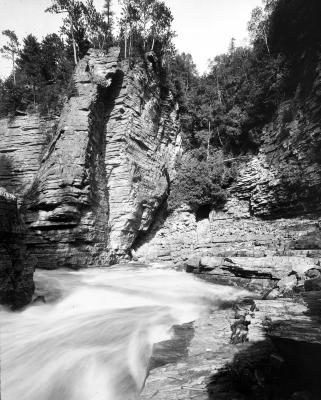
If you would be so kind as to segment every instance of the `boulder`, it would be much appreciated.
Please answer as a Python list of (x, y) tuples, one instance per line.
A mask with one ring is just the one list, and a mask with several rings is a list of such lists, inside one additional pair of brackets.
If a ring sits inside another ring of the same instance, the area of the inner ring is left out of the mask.
[(309, 292), (312, 291), (321, 291), (321, 277), (317, 278), (311, 279), (306, 280), (304, 284), (305, 288), (305, 290)]
[(200, 256), (192, 256), (192, 257), (188, 259), (185, 263), (186, 267), (186, 272), (195, 272), (195, 270), (199, 270), (201, 258)]
[(202, 256), (200, 260), (200, 265), (206, 269), (204, 270), (212, 270), (218, 267), (221, 267), (224, 261), (224, 258), (222, 257), (218, 257)]
[(312, 279), (321, 277), (321, 271), (319, 269), (315, 268), (312, 268), (306, 272), (305, 275), (307, 278)]
[(278, 288), (280, 293), (286, 293), (292, 290), (297, 286), (297, 281), (298, 283), (297, 276), (294, 274), (293, 274), (281, 279), (278, 283)]

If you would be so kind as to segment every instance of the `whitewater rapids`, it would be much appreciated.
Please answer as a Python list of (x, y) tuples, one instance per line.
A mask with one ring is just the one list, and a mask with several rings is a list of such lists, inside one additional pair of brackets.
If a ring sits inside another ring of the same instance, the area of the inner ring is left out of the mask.
[(46, 298), (47, 303), (37, 302), (20, 312), (0, 311), (1, 335), (1, 392), (3, 400), (137, 400), (145, 380), (154, 344), (171, 338), (173, 325), (186, 323), (194, 320), (203, 314), (220, 306), (223, 302), (236, 300), (248, 293), (229, 287), (209, 284), (190, 274), (163, 268), (127, 265), (123, 265), (110, 268), (75, 271), (39, 271), (34, 274), (38, 293)]

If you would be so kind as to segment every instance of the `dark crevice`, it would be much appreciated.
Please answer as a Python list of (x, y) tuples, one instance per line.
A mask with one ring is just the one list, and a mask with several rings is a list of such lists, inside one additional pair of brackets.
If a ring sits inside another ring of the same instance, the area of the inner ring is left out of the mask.
[(212, 205), (208, 204), (204, 204), (206, 205), (201, 205), (197, 210), (195, 214), (196, 218), (197, 223), (198, 222), (202, 220), (208, 219), (211, 211), (212, 211)]

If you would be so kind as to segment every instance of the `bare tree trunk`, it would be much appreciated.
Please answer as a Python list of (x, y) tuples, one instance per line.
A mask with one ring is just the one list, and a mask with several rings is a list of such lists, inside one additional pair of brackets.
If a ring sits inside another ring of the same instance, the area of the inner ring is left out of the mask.
[(107, 1), (107, 21), (108, 29), (110, 29), (110, 1)]
[(124, 57), (126, 60), (127, 56), (127, 37), (125, 33), (124, 40), (125, 38), (125, 42)]
[(12, 56), (13, 70), (13, 81), (15, 87), (16, 85), (16, 79), (15, 64), (15, 54), (16, 53), (12, 52)]
[(76, 66), (78, 61), (77, 58), (77, 53), (75, 40), (74, 35), (74, 28), (72, 18), (70, 14), (71, 28), (72, 42), (73, 48), (74, 62)]
[(211, 124), (209, 120), (208, 127), (208, 132), (209, 130), (208, 135), (207, 150), (207, 160), (209, 159), (210, 149), (211, 132)]
[(269, 48), (267, 35), (265, 27), (263, 27), (263, 31), (265, 44), (269, 55), (271, 55), (270, 48)]
[(217, 130), (219, 141), (222, 147), (223, 147), (223, 143), (220, 136), (219, 128), (217, 126)]
[(217, 91), (218, 99), (220, 104), (222, 105), (222, 100), (221, 93), (219, 85), (218, 76), (218, 71), (216, 71), (216, 77)]
[(154, 36), (153, 38), (151, 50), (152, 52), (154, 50), (155, 40)]
[(36, 107), (36, 99), (35, 90), (35, 86), (34, 81), (32, 86), (33, 88), (33, 96), (34, 110)]

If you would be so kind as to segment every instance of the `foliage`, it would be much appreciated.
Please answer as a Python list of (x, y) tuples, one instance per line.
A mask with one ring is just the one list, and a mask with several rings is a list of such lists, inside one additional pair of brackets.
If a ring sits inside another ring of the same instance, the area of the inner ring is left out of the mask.
[(100, 49), (107, 49), (113, 43), (112, 28), (112, 21), (111, 0), (105, 0), (105, 10), (102, 14), (95, 8), (93, 0), (86, 0), (86, 2), (78, 0), (52, 0), (52, 5), (45, 11), (53, 13), (66, 13), (67, 17), (63, 19), (63, 24), (61, 28), (61, 32), (69, 45), (69, 51), (73, 54), (74, 64), (85, 55), (91, 46)]
[[(171, 89), (179, 102), (182, 126), (183, 144), (190, 157), (187, 165), (182, 164), (174, 187), (175, 206), (184, 201), (200, 205), (203, 197), (214, 206), (216, 203), (215, 196), (211, 199), (210, 193), (220, 193), (221, 183), (217, 176), (209, 167), (209, 160), (220, 151), (228, 158), (241, 162), (243, 156), (247, 156), (257, 152), (260, 146), (263, 126), (271, 120), (280, 102), (293, 96), (294, 92), (304, 96), (311, 92), (318, 58), (318, 52), (321, 42), (321, 34), (318, 17), (321, 13), (321, 2), (312, 0), (307, 5), (297, 0), (264, 0), (264, 7), (254, 9), (248, 26), (253, 46), (247, 48), (237, 47), (232, 39), (227, 53), (216, 57), (211, 61), (208, 74), (199, 77), (192, 67), (193, 63), (183, 55), (177, 55), (172, 59), (168, 74)], [(209, 190), (212, 177), (218, 187), (214, 190)]]
[(11, 30), (4, 30), (1, 34), (7, 37), (7, 44), (3, 45), (0, 49), (0, 55), (1, 53), (4, 58), (9, 58), (12, 62), (12, 70), (13, 82), (15, 85), (16, 81), (15, 71), (16, 63), (16, 55), (18, 54), (19, 50), (19, 42), (17, 36), (15, 32)]
[(17, 111), (38, 111), (44, 114), (59, 114), (66, 94), (72, 70), (72, 62), (68, 56), (67, 49), (62, 40), (55, 34), (50, 34), (45, 37), (41, 43), (32, 35), (28, 35), (23, 41), (23, 45), (16, 62), (17, 66), (16, 71), (16, 83), (14, 84), (11, 75), (0, 84), (0, 88), (2, 101), (0, 107), (0, 112), (1, 116), (13, 114)]
[(224, 156), (222, 152), (215, 152), (209, 159), (205, 159), (201, 153), (192, 151), (185, 155), (179, 167), (177, 176), (172, 185), (168, 203), (170, 209), (174, 209), (178, 207), (182, 204), (188, 204), (196, 212), (201, 206), (208, 205), (214, 208), (222, 206), (226, 199), (226, 188), (231, 184), (235, 177), (236, 172), (234, 168), (226, 167), (223, 158)]
[(125, 58), (137, 55), (142, 56), (147, 51), (154, 51), (160, 59), (164, 56), (167, 50), (171, 47), (171, 43), (174, 33), (171, 29), (171, 25), (173, 17), (169, 8), (165, 5), (164, 1), (156, 0), (122, 0), (122, 13), (120, 22), (121, 30), (120, 40), (124, 42), (124, 56)]

